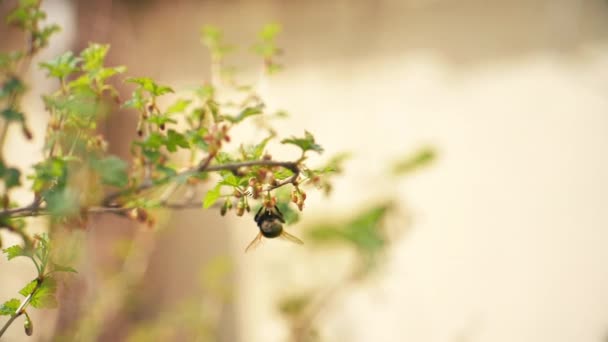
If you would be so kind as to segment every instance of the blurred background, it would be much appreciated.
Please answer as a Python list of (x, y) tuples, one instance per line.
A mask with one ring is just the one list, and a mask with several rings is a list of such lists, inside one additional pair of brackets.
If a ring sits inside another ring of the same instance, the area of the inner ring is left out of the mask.
[[(276, 124), (282, 137), (310, 130), (326, 150), (326, 157), (344, 151), (353, 153), (328, 198), (312, 193), (299, 223), (288, 228), (306, 241), (306, 232), (329, 222), (347, 222), (370, 208), (391, 202), (391, 211), (383, 222), (389, 242), (375, 271), (355, 280), (349, 275), (358, 253), (348, 248), (303, 246), (268, 241), (252, 254), (242, 251), (257, 232), (252, 217), (221, 219), (216, 211), (196, 210), (159, 214), (159, 226), (154, 232), (114, 217), (99, 217), (75, 237), (74, 248), (81, 247), (77, 276), (62, 288), (59, 310), (36, 310), (34, 340), (95, 340), (308, 341), (606, 341), (608, 337), (608, 176), (608, 3), (603, 0), (545, 0), (483, 1), (479, 0), (283, 1), (155, 1), (151, 0), (93, 1), (48, 0), (43, 2), (51, 20), (64, 28), (37, 60), (47, 60), (69, 49), (79, 51), (91, 41), (111, 44), (108, 65), (126, 65), (131, 76), (149, 76), (180, 91), (210, 79), (210, 58), (198, 35), (202, 24), (212, 24), (224, 29), (226, 40), (243, 48), (232, 57), (243, 78), (256, 83), (270, 107), (286, 109), (291, 117)], [(57, 87), (34, 67), (27, 78), (32, 86), (25, 105), (37, 140), (26, 145), (17, 132), (10, 136), (8, 158), (25, 167), (39, 160), (47, 117), (39, 96)], [(260, 27), (269, 22), (281, 23), (283, 30), (279, 38), (285, 71), (269, 79), (260, 79), (258, 60), (246, 52)], [(112, 152), (127, 158), (130, 141), (135, 138), (136, 115), (114, 112), (101, 128), (110, 141)], [(35, 274), (24, 262), (1, 259), (0, 264), (0, 298), (8, 298)], [(389, 176), (392, 164), (424, 146), (433, 147), (438, 157), (430, 166), (399, 178)], [(1, 27), (0, 50), (5, 51), (21, 43), (19, 35)], [(27, 340), (20, 327), (11, 328), (5, 341)], [(31, 231), (44, 230), (45, 221), (33, 220)], [(3, 18), (14, 2), (0, 2)], [(304, 338), (295, 331), (304, 324), (310, 329)], [(307, 314), (299, 313), (298, 305), (307, 307)]]

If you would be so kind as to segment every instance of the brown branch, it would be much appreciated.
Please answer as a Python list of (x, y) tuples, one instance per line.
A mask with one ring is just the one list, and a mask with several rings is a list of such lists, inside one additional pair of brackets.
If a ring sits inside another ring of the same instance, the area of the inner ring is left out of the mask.
[[(274, 189), (289, 183), (293, 183), (299, 174), (298, 162), (286, 162), (267, 160), (259, 160), (213, 165), (209, 165), (212, 158), (208, 157), (198, 166), (178, 173), (174, 176), (172, 178), (187, 176), (192, 176), (201, 173), (207, 172), (230, 171), (236, 174), (240, 168), (256, 166), (261, 166), (282, 167), (291, 170), (295, 174), (270, 189)], [(112, 202), (123, 196), (136, 194), (154, 187), (158, 185), (151, 182), (146, 182), (133, 189), (128, 189), (109, 194), (102, 202), (103, 206), (108, 207), (113, 207)], [(2, 212), (0, 212), (0, 217), (3, 217)]]
[[(246, 167), (260, 166), (279, 167), (285, 168), (291, 170), (294, 174), (287, 178), (280, 181), (264, 190), (269, 191), (295, 182), (300, 173), (298, 162), (290, 162), (266, 160), (259, 160), (213, 165), (209, 165), (206, 158), (199, 166), (183, 171), (172, 177), (173, 178), (192, 175), (207, 172), (230, 171), (237, 174), (239, 169)], [(102, 201), (100, 206), (87, 208), (86, 213), (95, 214), (111, 213), (119, 215), (124, 215), (129, 211), (137, 207), (126, 207), (114, 201), (124, 196), (138, 194), (159, 185), (151, 182), (147, 182), (135, 188), (118, 191), (107, 195)], [(23, 207), (7, 209), (0, 211), (0, 219), (7, 218), (13, 218), (30, 217), (50, 215), (47, 209), (40, 206), (40, 199), (37, 198), (32, 204)], [(173, 203), (163, 202), (160, 207), (175, 210), (202, 208), (202, 202)], [(202, 170), (200, 168), (207, 164)]]

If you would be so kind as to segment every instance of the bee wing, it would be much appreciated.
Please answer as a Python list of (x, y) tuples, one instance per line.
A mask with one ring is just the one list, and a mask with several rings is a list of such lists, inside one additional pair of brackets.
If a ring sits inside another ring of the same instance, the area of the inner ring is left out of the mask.
[(301, 244), (300, 245), (304, 243), (303, 241), (293, 235), (290, 234), (283, 230), (280, 236), (282, 239), (299, 244)]
[(246, 247), (245, 252), (246, 253), (257, 248), (260, 244), (262, 240), (262, 236), (263, 237), (261, 233), (258, 233), (256, 237), (250, 242), (250, 244)]

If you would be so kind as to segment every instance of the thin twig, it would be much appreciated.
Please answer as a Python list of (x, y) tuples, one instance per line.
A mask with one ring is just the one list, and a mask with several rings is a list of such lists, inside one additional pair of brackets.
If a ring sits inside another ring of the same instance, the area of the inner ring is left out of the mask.
[[(194, 175), (204, 172), (230, 171), (237, 173), (240, 168), (256, 166), (283, 167), (290, 170), (295, 173), (291, 176), (265, 189), (265, 191), (270, 191), (288, 184), (293, 184), (299, 175), (299, 168), (297, 162), (287, 162), (267, 160), (257, 160), (253, 161), (249, 161), (208, 166), (200, 172), (198, 167), (180, 172), (175, 177)], [(150, 182), (141, 185), (133, 189), (129, 189), (116, 192), (106, 196), (99, 207), (90, 207), (86, 209), (87, 213), (94, 214), (111, 213), (124, 216), (127, 211), (137, 208), (131, 206), (127, 207), (114, 203), (115, 200), (126, 195), (133, 195), (152, 188), (158, 185)], [(23, 207), (7, 209), (0, 211), (0, 218), (13, 218), (43, 216), (50, 214), (46, 208), (40, 206), (40, 200), (38, 199), (31, 204)], [(160, 207), (174, 210), (201, 208), (202, 202), (169, 203), (165, 201)]]
[(40, 287), (42, 283), (41, 277), (36, 279), (36, 284), (34, 288), (30, 294), (25, 298), (23, 300), (18, 308), (15, 312), (4, 325), (0, 331), (0, 338), (8, 328), (15, 320), (17, 318), (22, 315), (29, 304), (31, 300)]

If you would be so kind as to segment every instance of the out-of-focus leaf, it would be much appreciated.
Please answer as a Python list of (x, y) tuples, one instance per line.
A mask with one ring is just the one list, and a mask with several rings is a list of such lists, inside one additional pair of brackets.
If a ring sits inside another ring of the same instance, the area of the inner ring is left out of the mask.
[(55, 308), (57, 305), (57, 300), (55, 296), (56, 291), (57, 287), (56, 281), (52, 278), (47, 276), (32, 297), (30, 303), (33, 307), (38, 308)]
[(30, 282), (18, 292), (25, 297), (32, 293), (36, 287), (39, 280), (35, 279)]
[(11, 315), (15, 314), (21, 303), (19, 299), (14, 298), (7, 301), (0, 306), (0, 315)]
[(220, 189), (221, 185), (219, 184), (212, 189), (207, 192), (203, 201), (203, 208), (207, 209), (208, 208), (212, 206), (220, 197)]
[(166, 139), (166, 144), (165, 144), (168, 151), (173, 152), (177, 151), (177, 146), (184, 148), (188, 148), (189, 146), (188, 140), (186, 138), (183, 134), (177, 132), (177, 131), (170, 129), (168, 132)]
[(433, 162), (436, 158), (436, 153), (434, 149), (429, 147), (424, 147), (412, 154), (407, 156), (401, 160), (395, 163), (393, 167), (393, 173), (396, 175), (405, 175), (417, 170), (422, 167), (426, 166)]
[(290, 317), (296, 317), (303, 313), (306, 308), (307, 308), (311, 301), (311, 294), (304, 294), (302, 295), (297, 295), (284, 298), (278, 303), (279, 311), (284, 315)]
[(72, 52), (69, 51), (47, 62), (40, 63), (40, 67), (47, 70), (49, 76), (64, 79), (70, 75), (78, 70), (78, 64), (81, 60), (81, 58), (74, 56)]
[(263, 112), (264, 104), (260, 104), (252, 107), (248, 107), (242, 110), (238, 115), (233, 117), (231, 116), (225, 116), (225, 118), (229, 121), (233, 123), (237, 123), (240, 122), (246, 118), (252, 116), (262, 114)]
[(28, 256), (26, 252), (23, 248), (23, 247), (18, 245), (14, 245), (14, 246), (9, 247), (2, 250), (6, 255), (8, 260), (10, 260), (16, 257), (21, 256)]
[(91, 162), (91, 166), (100, 174), (103, 184), (119, 187), (123, 187), (128, 184), (127, 163), (121, 159), (115, 156), (110, 156), (103, 159), (93, 159)]
[(153, 96), (160, 96), (169, 93), (173, 93), (174, 91), (173, 89), (167, 86), (162, 86), (158, 84), (150, 78), (146, 77), (142, 77), (138, 78), (129, 78), (125, 80), (125, 82), (138, 84), (143, 90), (145, 90)]
[(77, 271), (73, 268), (69, 266), (57, 265), (59, 264), (52, 263), (52, 271), (57, 272), (66, 272), (77, 273)]
[(311, 150), (316, 152), (320, 154), (324, 151), (323, 147), (316, 143), (313, 135), (309, 132), (305, 130), (305, 137), (303, 138), (292, 137), (287, 139), (284, 139), (280, 142), (283, 144), (292, 144), (298, 146), (304, 152)]

